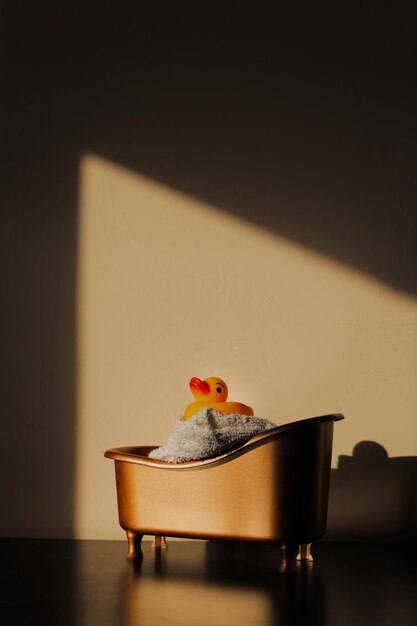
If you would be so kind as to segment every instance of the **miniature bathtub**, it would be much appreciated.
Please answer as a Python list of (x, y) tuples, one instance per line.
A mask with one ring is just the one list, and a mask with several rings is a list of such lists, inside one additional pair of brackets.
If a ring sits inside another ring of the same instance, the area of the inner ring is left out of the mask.
[[(291, 569), (298, 546), (310, 544), (322, 537), (326, 531), (327, 511), (334, 422), (344, 418), (339, 413), (297, 421), (279, 426), (255, 436), (245, 443), (220, 456), (201, 461), (193, 461), (176, 464), (148, 458), (148, 453), (157, 446), (125, 447), (106, 450), (105, 456), (115, 461), (118, 508), (120, 525), (126, 531), (129, 544), (128, 557), (138, 556), (143, 535), (153, 535), (158, 538), (167, 536), (187, 538), (275, 542), (281, 547), (281, 572)], [(309, 557), (304, 548), (303, 557)]]

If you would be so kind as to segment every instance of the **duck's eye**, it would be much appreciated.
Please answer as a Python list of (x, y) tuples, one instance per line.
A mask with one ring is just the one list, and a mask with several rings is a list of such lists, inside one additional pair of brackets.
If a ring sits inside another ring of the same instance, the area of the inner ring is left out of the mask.
[(221, 387), (217, 387), (216, 390), (218, 393), (221, 393), (222, 389)]

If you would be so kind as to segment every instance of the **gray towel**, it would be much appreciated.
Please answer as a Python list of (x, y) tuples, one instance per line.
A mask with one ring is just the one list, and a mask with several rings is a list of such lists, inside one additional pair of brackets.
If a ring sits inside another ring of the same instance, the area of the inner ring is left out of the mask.
[(175, 463), (193, 460), (202, 460), (218, 456), (234, 447), (244, 443), (256, 434), (269, 429), (275, 428), (276, 424), (268, 420), (252, 416), (233, 414), (224, 414), (210, 408), (206, 408), (187, 420), (179, 421), (172, 430), (165, 445), (150, 452), (149, 457)]

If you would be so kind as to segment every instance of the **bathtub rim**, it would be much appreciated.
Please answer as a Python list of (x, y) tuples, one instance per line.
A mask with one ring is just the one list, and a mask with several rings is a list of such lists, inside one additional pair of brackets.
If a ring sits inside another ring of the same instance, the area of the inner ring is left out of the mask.
[(144, 454), (149, 454), (150, 451), (160, 446), (156, 445), (150, 446), (126, 446), (107, 449), (104, 454), (105, 457), (113, 460), (142, 465), (159, 469), (178, 470), (183, 470), (202, 469), (209, 466), (213, 466), (227, 462), (257, 447), (275, 439), (279, 438), (283, 435), (308, 427), (326, 423), (340, 421), (346, 418), (340, 413), (334, 413), (304, 419), (286, 423), (260, 433), (251, 437), (248, 441), (233, 448), (221, 455), (198, 461), (186, 461), (179, 463), (174, 463), (162, 460), (150, 458)]

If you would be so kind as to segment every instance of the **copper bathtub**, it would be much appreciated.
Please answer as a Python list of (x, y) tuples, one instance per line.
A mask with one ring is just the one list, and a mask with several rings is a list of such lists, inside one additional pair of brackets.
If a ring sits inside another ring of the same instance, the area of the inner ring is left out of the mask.
[[(306, 546), (322, 537), (326, 529), (328, 497), (334, 422), (344, 418), (339, 414), (332, 414), (288, 423), (254, 436), (250, 440), (220, 456), (206, 460), (175, 464), (148, 458), (149, 451), (157, 446), (125, 447), (107, 450), (104, 456), (115, 460), (118, 507), (120, 524), (127, 534), (129, 545), (128, 557), (138, 556), (143, 535), (154, 535), (161, 546), (161, 537), (172, 537), (272, 542), (279, 545), (281, 554), (281, 571), (291, 570), (299, 545)], [(309, 557), (308, 551), (303, 547), (302, 556)]]

